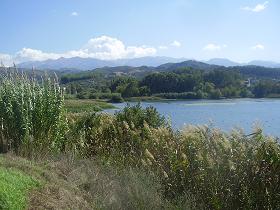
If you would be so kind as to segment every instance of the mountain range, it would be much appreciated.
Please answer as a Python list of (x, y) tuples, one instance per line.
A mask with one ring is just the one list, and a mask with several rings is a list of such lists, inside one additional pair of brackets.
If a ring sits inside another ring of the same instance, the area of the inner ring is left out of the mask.
[(205, 63), (229, 67), (234, 66), (247, 66), (249, 65), (266, 67), (271, 68), (278, 68), (280, 67), (280, 63), (275, 62), (271, 61), (258, 60), (254, 60), (247, 63), (240, 63), (232, 61), (228, 59), (222, 58), (214, 58), (207, 61), (205, 61)]
[(68, 58), (62, 58), (64, 57), (54, 60), (49, 59), (44, 61), (31, 61), (18, 64), (19, 68), (30, 68), (34, 67), (37, 69), (42, 69), (47, 70), (45, 69), (58, 70), (88, 70), (105, 67), (129, 66), (134, 67), (144, 66), (148, 66), (155, 67), (163, 64), (172, 62), (173, 63), (181, 62), (187, 60), (182, 58), (159, 57), (144, 57), (129, 59), (107, 60), (103, 60), (92, 58), (82, 58), (78, 57)]
[[(229, 67), (234, 66), (244, 66), (251, 65), (267, 67), (272, 68), (280, 68), (280, 63), (268, 61), (257, 60), (246, 63), (240, 63), (232, 61), (228, 59), (222, 58), (216, 58), (205, 61), (197, 61), (184, 58), (180, 58), (162, 57), (156, 56), (158, 57), (145, 57), (129, 59), (109, 60), (103, 60), (92, 58), (82, 58), (78, 57), (68, 58), (61, 58), (54, 60), (49, 59), (44, 61), (31, 61), (18, 64), (19, 68), (30, 68), (35, 67), (36, 69), (45, 70), (49, 69), (56, 70), (88, 70), (105, 67), (129, 66), (134, 67), (146, 66), (155, 67), (163, 65), (166, 65), (166, 67), (175, 63), (180, 63), (188, 60), (190, 67), (197, 67), (198, 64), (201, 65), (209, 64), (214, 65)], [(195, 66), (192, 66), (192, 61)]]

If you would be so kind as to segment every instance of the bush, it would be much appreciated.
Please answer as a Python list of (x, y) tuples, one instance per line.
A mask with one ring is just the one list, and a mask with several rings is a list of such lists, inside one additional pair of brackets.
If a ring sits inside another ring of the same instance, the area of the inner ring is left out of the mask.
[(112, 103), (120, 103), (124, 102), (124, 99), (120, 96), (122, 95), (113, 95), (110, 101)]
[(89, 99), (98, 99), (98, 97), (99, 97), (97, 93), (93, 93), (89, 95)]
[(110, 99), (110, 100), (114, 97), (118, 97), (121, 95), (118, 93), (109, 93), (97, 92), (99, 93), (94, 93), (90, 94), (89, 99)]
[(160, 115), (154, 107), (148, 107), (144, 109), (142, 109), (141, 105), (142, 104), (138, 103), (137, 104), (133, 106), (127, 105), (124, 109), (120, 111), (115, 114), (116, 120), (119, 122), (124, 122), (128, 123), (131, 127), (135, 127), (137, 128), (144, 127), (145, 123), (146, 123), (151, 127), (156, 128), (167, 124), (164, 117)]
[(210, 98), (213, 99), (220, 99), (222, 97), (222, 93), (221, 93), (220, 89), (216, 89), (211, 92), (210, 93)]
[(79, 93), (75, 96), (79, 99), (86, 99), (87, 97), (87, 93), (85, 92), (81, 92)]

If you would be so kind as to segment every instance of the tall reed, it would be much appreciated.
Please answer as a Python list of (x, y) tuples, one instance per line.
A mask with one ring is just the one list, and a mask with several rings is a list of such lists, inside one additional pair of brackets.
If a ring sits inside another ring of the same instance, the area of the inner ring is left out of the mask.
[(137, 105), (132, 107), (127, 107), (113, 116), (98, 114), (88, 116), (77, 122), (76, 133), (76, 143), (83, 157), (95, 156), (115, 165), (147, 170), (161, 181), (164, 198), (176, 203), (188, 203), (190, 199), (196, 204), (195, 209), (201, 206), (206, 209), (280, 209), (280, 148), (279, 139), (266, 136), (259, 130), (252, 135), (247, 136), (241, 131), (234, 131), (227, 133), (204, 126), (198, 127), (193, 126), (187, 127), (180, 131), (174, 131), (163, 123), (155, 123), (161, 118), (155, 113), (152, 118), (150, 112)]
[(0, 81), (0, 151), (4, 152), (12, 150), (17, 153), (22, 153), (26, 155), (30, 155), (34, 152), (38, 153), (53, 150), (62, 150), (65, 142), (64, 136), (67, 129), (67, 123), (65, 118), (63, 105), (64, 101), (63, 95), (63, 91), (60, 87), (56, 78), (52, 79), (46, 76), (39, 81), (23, 73), (24, 72), (19, 73), (16, 68), (2, 68), (2, 77)]

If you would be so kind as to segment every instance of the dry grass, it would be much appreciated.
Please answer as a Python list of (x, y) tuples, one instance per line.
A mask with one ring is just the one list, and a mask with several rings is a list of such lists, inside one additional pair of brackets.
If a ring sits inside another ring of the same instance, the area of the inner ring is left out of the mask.
[(91, 209), (91, 207), (84, 196), (83, 192), (74, 184), (67, 180), (67, 171), (62, 166), (62, 161), (60, 166), (54, 162), (44, 163), (36, 163), (17, 157), (13, 155), (6, 155), (1, 157), (5, 159), (1, 162), (2, 167), (16, 169), (39, 180), (43, 187), (42, 187), (31, 192), (29, 196), (28, 208), (31, 209)]
[(118, 170), (111, 166), (106, 166), (94, 160), (77, 160), (73, 162), (71, 158), (66, 157), (44, 161), (30, 161), (9, 154), (0, 156), (2, 167), (16, 169), (40, 181), (42, 187), (32, 191), (29, 195), (28, 209), (176, 209), (172, 205), (162, 198), (159, 183), (146, 173), (130, 169)]

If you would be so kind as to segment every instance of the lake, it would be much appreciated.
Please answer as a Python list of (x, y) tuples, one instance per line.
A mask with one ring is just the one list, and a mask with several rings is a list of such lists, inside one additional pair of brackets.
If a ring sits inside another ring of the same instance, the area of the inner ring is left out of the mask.
[[(176, 129), (180, 129), (189, 124), (198, 125), (206, 124), (220, 128), (225, 131), (229, 131), (234, 128), (243, 128), (245, 132), (249, 134), (254, 126), (255, 124), (259, 125), (263, 128), (265, 133), (269, 135), (280, 136), (280, 100), (276, 99), (227, 99), (225, 100), (189, 100), (181, 101), (181, 100), (157, 102), (141, 102), (142, 107), (152, 106), (156, 108), (162, 115), (171, 120), (172, 127)], [(119, 109), (123, 108), (127, 103), (122, 103), (120, 104), (113, 104)], [(106, 110), (106, 112), (112, 113), (116, 111), (116, 110)], [(129, 102), (129, 104), (135, 104), (135, 102)]]

